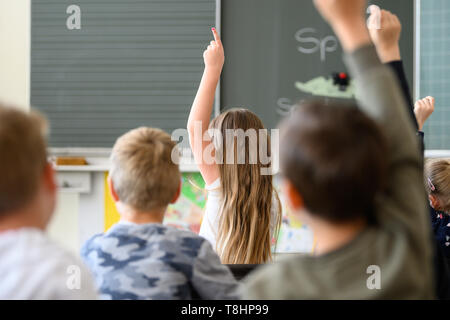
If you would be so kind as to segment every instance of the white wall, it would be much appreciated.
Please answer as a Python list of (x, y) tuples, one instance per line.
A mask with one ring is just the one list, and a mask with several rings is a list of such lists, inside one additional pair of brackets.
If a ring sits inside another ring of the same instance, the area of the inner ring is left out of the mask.
[[(59, 192), (58, 197), (58, 205), (50, 224), (47, 230), (50, 237), (60, 245), (67, 249), (69, 249), (73, 254), (78, 255), (80, 251), (80, 241), (79, 230), (80, 226), (79, 221), (79, 194)], [(98, 232), (104, 231), (102, 229)]]
[[(29, 109), (30, 93), (30, 55), (31, 33), (31, 0), (0, 0), (0, 101), (9, 105), (17, 106), (24, 109)], [(55, 239), (58, 243), (74, 252), (78, 252), (79, 248), (78, 201), (78, 195), (72, 194), (60, 193), (59, 196), (58, 206), (48, 230), (51, 237)]]
[(0, 0), (0, 101), (27, 109), (29, 105), (30, 53), (30, 37), (31, 15), (31, 0)]

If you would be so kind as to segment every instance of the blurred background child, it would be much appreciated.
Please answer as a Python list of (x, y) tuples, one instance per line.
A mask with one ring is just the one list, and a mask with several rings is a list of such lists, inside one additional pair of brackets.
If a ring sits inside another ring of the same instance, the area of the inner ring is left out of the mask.
[(450, 261), (450, 160), (446, 159), (433, 159), (427, 161), (425, 167), (425, 183), (431, 207), (432, 207), (431, 214), (432, 224), (435, 237), (442, 249), (447, 259)]
[(81, 261), (54, 243), (45, 235), (45, 231), (52, 217), (55, 208), (57, 187), (53, 167), (47, 160), (47, 146), (45, 137), (47, 126), (45, 119), (34, 112), (30, 114), (8, 107), (0, 106), (0, 245), (0, 299), (42, 299), (46, 300), (89, 299), (96, 299), (97, 295), (92, 277)]

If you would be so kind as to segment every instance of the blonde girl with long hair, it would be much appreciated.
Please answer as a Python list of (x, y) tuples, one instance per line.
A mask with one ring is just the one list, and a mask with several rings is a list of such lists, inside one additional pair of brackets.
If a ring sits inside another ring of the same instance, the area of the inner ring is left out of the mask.
[[(204, 53), (205, 70), (188, 120), (189, 137), (195, 160), (207, 186), (208, 197), (200, 234), (210, 242), (225, 264), (259, 264), (271, 261), (272, 257), (271, 248), (272, 241), (279, 229), (281, 222), (281, 204), (272, 182), (272, 175), (268, 173), (272, 165), (261, 158), (259, 149), (264, 143), (266, 154), (271, 158), (270, 138), (264, 128), (262, 121), (253, 113), (245, 109), (233, 109), (223, 113), (211, 121), (215, 93), (225, 61), (224, 49), (217, 31), (213, 28), (214, 39)], [(250, 131), (257, 133), (253, 138), (247, 136), (243, 141), (235, 136), (230, 137), (229, 133)]]

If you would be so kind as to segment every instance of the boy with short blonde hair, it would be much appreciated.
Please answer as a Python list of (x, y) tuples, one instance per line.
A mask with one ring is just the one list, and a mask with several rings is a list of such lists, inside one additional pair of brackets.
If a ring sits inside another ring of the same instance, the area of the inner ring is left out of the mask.
[(2, 277), (0, 284), (0, 299), (95, 299), (97, 295), (89, 272), (80, 261), (53, 243), (45, 236), (44, 231), (49, 223), (55, 207), (57, 187), (52, 166), (47, 160), (46, 143), (45, 134), (47, 130), (45, 119), (33, 112), (29, 114), (16, 109), (0, 105), (0, 273)]
[(191, 299), (198, 296), (204, 299), (229, 299), (236, 298), (237, 283), (228, 268), (222, 265), (219, 258), (206, 240), (193, 233), (162, 225), (164, 214), (169, 204), (176, 202), (180, 194), (181, 177), (178, 165), (172, 161), (172, 154), (176, 154), (175, 145), (169, 135), (158, 129), (140, 128), (131, 131), (118, 139), (112, 151), (110, 176), (108, 180), (111, 193), (122, 220), (105, 233), (95, 236), (87, 242), (82, 250), (82, 255), (95, 275), (103, 299)]
[[(172, 152), (176, 145), (171, 139), (169, 135), (162, 131), (157, 129), (147, 128), (141, 128), (132, 131), (118, 139), (114, 147), (111, 158), (110, 181), (114, 184), (114, 189), (121, 201), (141, 211), (145, 211), (164, 210), (170, 202), (171, 203), (179, 192), (181, 176), (178, 166), (171, 160)], [(151, 193), (147, 192), (152, 189)]]

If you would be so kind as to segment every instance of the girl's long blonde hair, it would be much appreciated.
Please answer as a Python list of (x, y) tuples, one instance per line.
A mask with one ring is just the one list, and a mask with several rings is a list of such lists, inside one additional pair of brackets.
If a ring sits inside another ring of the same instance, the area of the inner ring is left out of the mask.
[[(245, 163), (238, 162), (238, 150), (242, 151), (243, 145), (238, 145), (237, 138), (227, 139), (227, 130), (241, 130), (245, 131), (252, 129), (259, 133), (259, 130), (265, 130), (262, 121), (253, 113), (244, 109), (233, 109), (220, 115), (211, 122), (210, 128), (221, 132), (219, 140), (215, 136), (216, 158), (223, 159), (223, 164), (218, 163), (221, 183), (222, 204), (219, 214), (220, 218), (217, 239), (217, 250), (224, 264), (260, 264), (272, 260), (271, 246), (272, 236), (277, 234), (281, 224), (281, 204), (277, 193), (274, 189), (271, 175), (261, 175), (262, 169), (270, 168), (271, 164), (263, 164), (260, 158), (260, 139), (267, 139), (267, 155), (271, 157), (270, 135), (266, 132), (265, 136), (257, 135), (257, 155), (250, 153), (256, 151), (250, 147), (250, 138), (245, 138)], [(228, 164), (227, 160), (231, 151), (234, 152), (234, 164)], [(255, 165), (250, 159), (256, 156), (257, 160)], [(275, 209), (276, 215), (272, 214)]]

